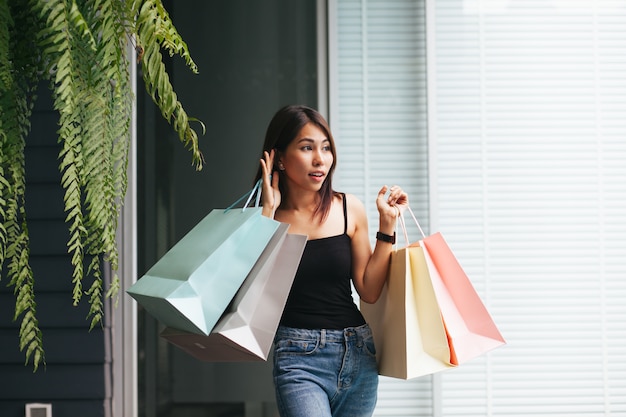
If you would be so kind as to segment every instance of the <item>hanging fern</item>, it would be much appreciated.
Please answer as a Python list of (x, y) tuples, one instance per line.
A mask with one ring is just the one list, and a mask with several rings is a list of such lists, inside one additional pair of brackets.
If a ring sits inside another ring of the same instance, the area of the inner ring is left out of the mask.
[(141, 52), (141, 60), (143, 76), (147, 91), (161, 110), (162, 116), (171, 123), (177, 131), (180, 139), (192, 151), (192, 163), (201, 169), (203, 162), (203, 156), (199, 150), (197, 134), (190, 126), (190, 120), (179, 101), (170, 83), (161, 52), (161, 46), (167, 49), (171, 55), (178, 54), (185, 58), (188, 66), (196, 74), (197, 68), (190, 55), (186, 45), (172, 24), (169, 16), (159, 0), (147, 0), (138, 8), (137, 23), (137, 47)]
[(2, 225), (0, 229), (0, 268), (8, 261), (6, 270), (16, 297), (15, 320), (21, 317), (19, 331), (20, 349), (25, 351), (26, 363), (32, 357), (35, 371), (44, 360), (42, 336), (36, 316), (36, 306), (34, 288), (34, 278), (29, 263), (30, 251), (25, 206), (25, 168), (24, 153), (26, 136), (30, 128), (30, 116), (32, 112), (34, 91), (38, 82), (40, 66), (37, 59), (28, 50), (36, 45), (20, 28), (25, 27), (37, 28), (38, 19), (34, 18), (17, 5), (12, 5), (3, 0), (0, 4), (0, 31), (8, 35), (8, 42), (0, 42), (9, 49), (0, 51), (5, 58), (0, 61), (0, 151), (0, 213)]
[[(117, 297), (119, 292), (117, 239), (116, 233), (124, 196), (126, 192), (132, 104), (134, 99), (132, 95), (128, 56), (129, 44), (134, 41), (147, 90), (164, 117), (178, 134), (181, 141), (191, 152), (192, 163), (198, 169), (202, 168), (203, 158), (199, 149), (197, 132), (190, 126), (194, 119), (188, 116), (173, 90), (163, 60), (162, 49), (172, 56), (178, 54), (195, 74), (197, 69), (184, 42), (178, 33), (160, 0), (0, 0), (0, 269), (7, 260), (6, 272), (16, 295), (15, 319), (21, 319), (19, 335), (21, 349), (25, 351), (26, 362), (32, 359), (35, 371), (44, 360), (43, 339), (37, 320), (33, 273), (29, 265), (29, 239), (24, 201), (25, 183), (24, 149), (29, 130), (35, 90), (42, 77), (50, 82), (55, 108), (59, 115), (60, 168), (69, 238), (67, 245), (72, 264), (73, 302), (76, 306), (87, 294), (92, 328), (102, 322), (104, 297)], [(106, 264), (114, 275), (109, 287), (104, 289), (102, 267)]]

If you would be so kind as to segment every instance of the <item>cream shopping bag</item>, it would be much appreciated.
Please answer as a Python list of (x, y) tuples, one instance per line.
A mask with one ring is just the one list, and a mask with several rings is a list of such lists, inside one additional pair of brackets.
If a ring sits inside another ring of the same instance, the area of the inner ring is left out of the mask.
[(423, 248), (418, 245), (412, 245), (392, 252), (387, 280), (379, 300), (372, 305), (361, 301), (361, 311), (372, 330), (376, 346), (379, 374), (404, 379), (409, 379), (449, 369), (453, 366), (450, 362), (450, 351), (441, 315), (430, 279)]

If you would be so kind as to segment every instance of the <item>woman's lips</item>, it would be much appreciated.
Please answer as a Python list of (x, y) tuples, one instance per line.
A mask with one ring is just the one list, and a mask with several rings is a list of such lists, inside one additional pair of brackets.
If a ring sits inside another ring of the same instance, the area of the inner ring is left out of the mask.
[(323, 181), (324, 177), (325, 179), (325, 174), (322, 172), (313, 172), (308, 175), (316, 181)]

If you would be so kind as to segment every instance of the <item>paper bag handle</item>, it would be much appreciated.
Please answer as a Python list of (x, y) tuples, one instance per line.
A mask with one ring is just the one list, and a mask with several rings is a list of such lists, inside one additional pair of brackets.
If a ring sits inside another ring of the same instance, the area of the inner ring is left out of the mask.
[(260, 203), (261, 193), (260, 188), (262, 183), (262, 179), (259, 179), (251, 190), (247, 192), (243, 195), (237, 200), (225, 209), (225, 213), (236, 206), (238, 204), (245, 198), (248, 197), (243, 207), (242, 211), (245, 211), (249, 204), (253, 196), (256, 195), (255, 203), (254, 208), (258, 208)]
[[(396, 230), (398, 227), (398, 223), (399, 223), (403, 233), (407, 247), (410, 244), (404, 218), (403, 213), (399, 213), (399, 222), (396, 223)], [(426, 236), (418, 221), (415, 216), (410, 207), (407, 206), (407, 209), (413, 219), (419, 230), (423, 238), (427, 237)]]

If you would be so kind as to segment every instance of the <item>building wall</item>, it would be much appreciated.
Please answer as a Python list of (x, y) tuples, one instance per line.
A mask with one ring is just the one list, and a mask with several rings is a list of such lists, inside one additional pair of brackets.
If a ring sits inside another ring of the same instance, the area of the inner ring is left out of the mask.
[(51, 403), (54, 417), (94, 416), (105, 416), (105, 399), (108, 395), (105, 386), (105, 374), (109, 366), (106, 350), (108, 327), (94, 329), (90, 332), (87, 318), (88, 306), (86, 297), (77, 308), (72, 305), (72, 268), (67, 249), (68, 232), (64, 214), (63, 191), (60, 182), (58, 154), (61, 146), (57, 143), (58, 116), (53, 107), (47, 85), (42, 85), (32, 118), (32, 130), (27, 140), (26, 155), (26, 206), (31, 244), (31, 265), (35, 279), (37, 315), (43, 335), (46, 364), (33, 373), (32, 363), (25, 365), (25, 354), (19, 350), (19, 320), (13, 321), (15, 302), (12, 288), (7, 288), (9, 280), (4, 272), (0, 286), (0, 413), (2, 417), (24, 417), (26, 403)]

